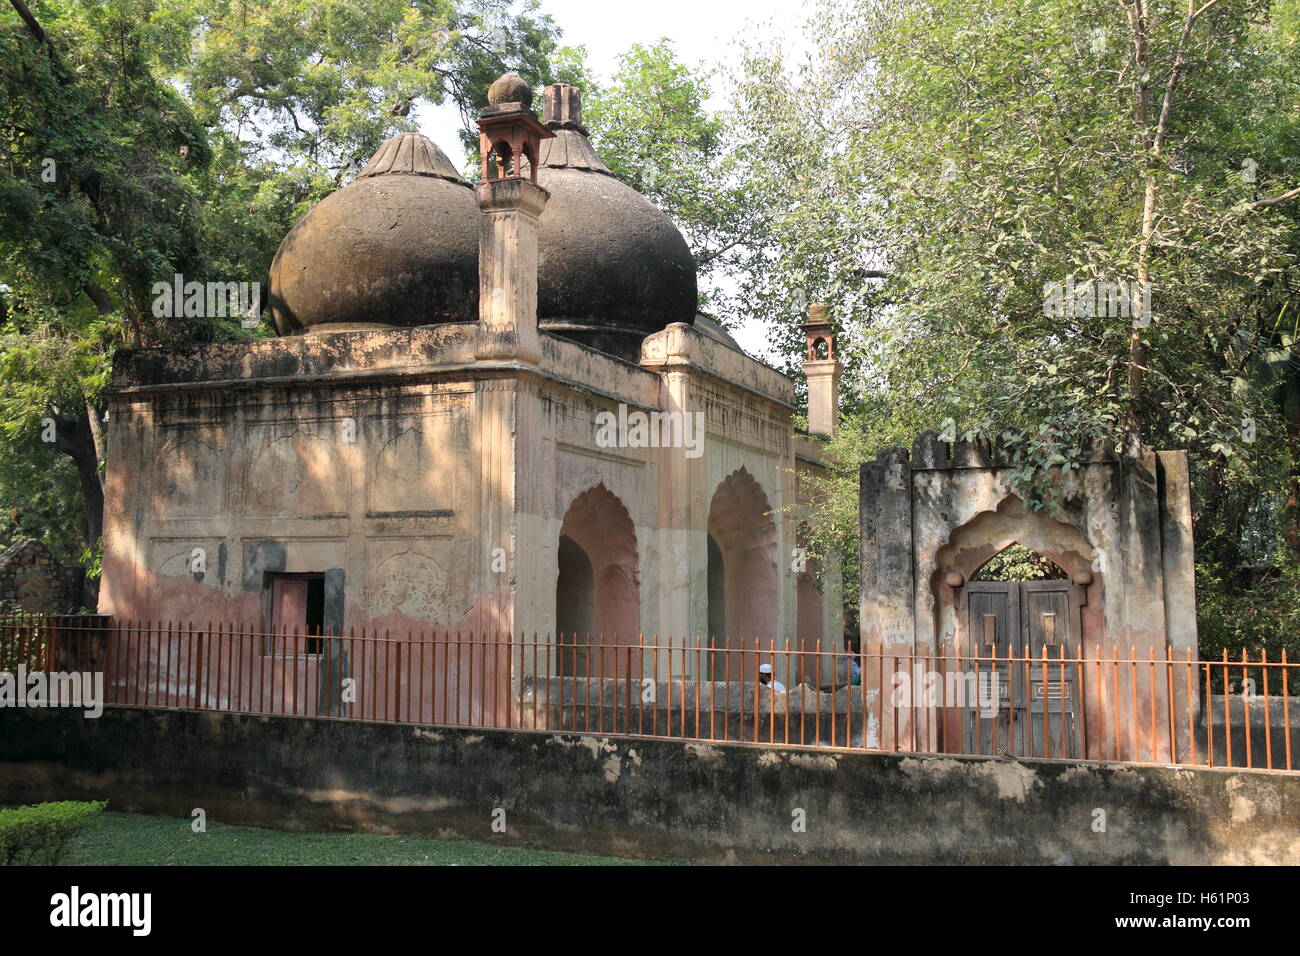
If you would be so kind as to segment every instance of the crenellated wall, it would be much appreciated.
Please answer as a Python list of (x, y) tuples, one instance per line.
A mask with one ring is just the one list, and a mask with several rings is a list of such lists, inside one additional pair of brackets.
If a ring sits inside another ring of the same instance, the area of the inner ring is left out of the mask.
[[(1192, 661), (1197, 649), (1194, 595), (1194, 561), (1186, 454), (1135, 446), (1121, 451), (1100, 444), (1088, 450), (1081, 467), (1047, 474), (1049, 508), (1033, 512), (1006, 485), (1015, 463), (1007, 448), (974, 443), (946, 444), (928, 432), (919, 437), (911, 450), (889, 449), (861, 468), (861, 635), (864, 654), (969, 658), (990, 654), (990, 633), (1011, 626), (1010, 648), (1023, 655), (1038, 621), (1020, 609), (1013, 594), (1008, 610), (988, 601), (997, 588), (974, 585), (974, 575), (993, 557), (1017, 542), (1055, 563), (1066, 580), (1028, 596), (1062, 631), (1065, 658)], [(1171, 747), (1186, 751), (1186, 726), (1148, 720), (1138, 741), (1130, 715), (1189, 713), (1185, 681), (1143, 680), (1137, 666), (1114, 667), (1114, 682), (1098, 680), (1103, 668), (1083, 666), (1066, 672), (1051, 693), (1080, 702), (1073, 712), (1081, 740), (1076, 754), (1117, 759), (1170, 760)], [(889, 713), (882, 739), (922, 740), (930, 750), (956, 750), (966, 715), (953, 708), (901, 706)], [(993, 630), (986, 635), (975, 625), (982, 616)], [(1031, 687), (1035, 694), (1048, 695), (1041, 682)], [(1049, 591), (1057, 595), (1055, 604), (1042, 603)]]

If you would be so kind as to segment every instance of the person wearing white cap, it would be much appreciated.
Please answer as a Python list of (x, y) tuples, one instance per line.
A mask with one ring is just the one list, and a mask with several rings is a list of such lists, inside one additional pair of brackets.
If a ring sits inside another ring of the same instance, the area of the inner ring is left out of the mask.
[(775, 692), (786, 692), (785, 686), (780, 682), (774, 679), (771, 665), (765, 663), (760, 665), (759, 670), (759, 683), (769, 687)]

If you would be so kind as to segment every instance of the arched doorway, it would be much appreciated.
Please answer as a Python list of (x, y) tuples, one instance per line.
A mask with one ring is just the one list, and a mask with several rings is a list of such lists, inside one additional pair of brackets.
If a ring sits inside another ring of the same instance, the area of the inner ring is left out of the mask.
[(943, 726), (947, 749), (976, 753), (1047, 757), (1081, 757), (1094, 715), (1085, 711), (1086, 691), (1082, 669), (1075, 663), (1100, 636), (1101, 576), (1090, 569), (1095, 551), (1075, 526), (1027, 509), (1019, 498), (1010, 494), (992, 511), (982, 512), (954, 530), (947, 545), (939, 549), (932, 585), (936, 590), (939, 632), (945, 635), (946, 651), (960, 660), (959, 700), (947, 694)]
[[(638, 675), (642, 666), (640, 653), (618, 655), (617, 646), (635, 644), (640, 640), (639, 576), (637, 543), (634, 525), (624, 504), (601, 483), (577, 496), (566, 513), (560, 531), (559, 564), (556, 593), (556, 617), (559, 673), (572, 676), (605, 675)], [(604, 645), (604, 653), (594, 652), (588, 644), (588, 634), (592, 645)]]
[(556, 588), (556, 614), (559, 674), (563, 676), (580, 676), (586, 674), (589, 668), (586, 642), (594, 627), (594, 578), (591, 562), (585, 551), (572, 538), (562, 534), (559, 541), (558, 556), (559, 571)]
[(722, 633), (713, 633), (714, 646), (729, 650), (708, 655), (711, 679), (754, 680), (759, 663), (772, 663), (779, 679), (790, 687), (790, 675), (783, 654), (771, 661), (772, 654), (753, 653), (775, 641), (783, 651), (776, 556), (776, 526), (767, 496), (754, 478), (743, 466), (720, 483), (711, 500), (707, 531), (711, 546), (709, 565), (709, 630), (720, 624)]
[[(1064, 570), (1048, 558), (1015, 541), (983, 564), (963, 586), (958, 618), (967, 639), (964, 747), (966, 753), (1006, 753), (1027, 756), (1078, 757), (1080, 741), (1079, 666), (1066, 661), (1078, 658), (1081, 644), (1078, 590)], [(977, 700), (968, 699), (973, 676)]]

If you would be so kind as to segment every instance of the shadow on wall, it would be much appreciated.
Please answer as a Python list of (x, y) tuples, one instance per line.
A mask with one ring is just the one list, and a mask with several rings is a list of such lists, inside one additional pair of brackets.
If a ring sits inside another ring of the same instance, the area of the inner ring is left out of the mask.
[(607, 635), (621, 643), (636, 644), (640, 639), (639, 571), (636, 531), (627, 508), (602, 482), (579, 495), (570, 506), (562, 523), (558, 553), (559, 567), (556, 590), (556, 629), (573, 647), (559, 663), (561, 673), (584, 675), (602, 667), (611, 672), (616, 663), (617, 649), (604, 650), (605, 662), (592, 661), (583, 645), (589, 635)]

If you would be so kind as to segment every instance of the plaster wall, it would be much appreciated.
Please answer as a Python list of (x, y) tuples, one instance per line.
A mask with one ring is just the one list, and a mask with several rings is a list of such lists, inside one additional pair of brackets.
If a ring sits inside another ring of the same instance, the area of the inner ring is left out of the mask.
[[(600, 620), (618, 628), (623, 642), (707, 633), (707, 526), (715, 492), (728, 478), (742, 473), (760, 487), (773, 525), (768, 600), (761, 608), (765, 635), (779, 647), (796, 625), (795, 579), (788, 558), (795, 534), (786, 513), (795, 497), (788, 380), (684, 325), (647, 339), (645, 368), (542, 334), (539, 364), (475, 358), (476, 326), (362, 331), (121, 354), (110, 393), (106, 542), (101, 609), (119, 619), (181, 622), (202, 632), (218, 621), (261, 632), (271, 627), (271, 575), (316, 573), (326, 576), (325, 630), (407, 641), (434, 630), (475, 636), (460, 665), (431, 659), (426, 684), (442, 666), (488, 676), (482, 694), (471, 687), (441, 706), (462, 708), (475, 723), (495, 713), (492, 694), (504, 699), (528, 670), (499, 649), (502, 634), (554, 635), (558, 537), (576, 501), (600, 488), (627, 517), (603, 528), (601, 515), (585, 517), (589, 539), (617, 529), (629, 554), (603, 581), (621, 593)], [(620, 407), (702, 414), (706, 435), (699, 458), (680, 448), (599, 448), (596, 416)], [(293, 706), (322, 706), (321, 690), (336, 672), (384, 674), (386, 662), (341, 656), (286, 661), (284, 642), (267, 644), (266, 661), (244, 677), (249, 697), (276, 683), (305, 688)], [(411, 687), (391, 687), (388, 696), (410, 699)]]

